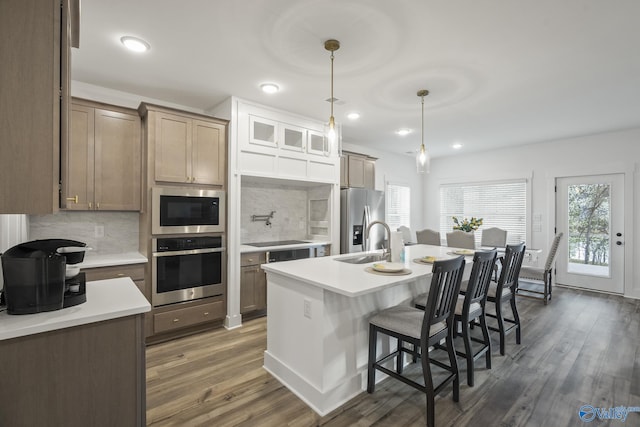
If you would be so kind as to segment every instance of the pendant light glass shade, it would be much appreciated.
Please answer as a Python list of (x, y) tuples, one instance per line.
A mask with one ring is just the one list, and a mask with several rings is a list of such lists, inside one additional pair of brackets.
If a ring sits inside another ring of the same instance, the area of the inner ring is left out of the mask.
[(417, 94), (421, 99), (421, 144), (416, 154), (416, 163), (417, 173), (421, 174), (425, 173), (429, 173), (430, 169), (430, 157), (428, 152), (425, 147), (424, 142), (424, 97), (429, 94), (428, 90), (423, 89), (418, 91)]
[(340, 44), (338, 40), (331, 39), (324, 42), (325, 49), (331, 52), (331, 92), (329, 102), (330, 100), (331, 109), (329, 121), (325, 127), (325, 133), (328, 143), (325, 155), (329, 155), (333, 152), (337, 153), (338, 157), (342, 155), (342, 148), (340, 131), (336, 126), (333, 110), (334, 102), (335, 99), (333, 94), (334, 84), (334, 73), (333, 69), (334, 59), (334, 52), (340, 48)]
[(430, 172), (430, 157), (428, 152), (425, 148), (424, 144), (421, 144), (420, 148), (416, 154), (416, 163), (417, 173), (422, 174)]

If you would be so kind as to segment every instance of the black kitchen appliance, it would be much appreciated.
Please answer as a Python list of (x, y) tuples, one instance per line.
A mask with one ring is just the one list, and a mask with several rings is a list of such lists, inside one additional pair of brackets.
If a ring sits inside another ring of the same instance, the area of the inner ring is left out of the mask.
[(45, 239), (26, 242), (15, 246), (6, 251), (1, 257), (4, 282), (4, 294), (8, 314), (28, 314), (56, 310), (80, 304), (86, 301), (86, 286), (84, 273), (79, 273), (79, 269), (73, 265), (84, 261), (84, 252), (88, 249), (85, 243), (77, 241), (64, 239)]

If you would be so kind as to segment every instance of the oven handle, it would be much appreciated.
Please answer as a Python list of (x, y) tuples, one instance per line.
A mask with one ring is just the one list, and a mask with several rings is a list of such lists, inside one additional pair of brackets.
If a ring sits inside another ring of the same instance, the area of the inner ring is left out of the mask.
[(179, 251), (155, 252), (151, 255), (154, 257), (177, 256), (175, 255), (190, 255), (208, 253), (224, 252), (226, 248), (209, 248), (205, 249), (199, 249)]

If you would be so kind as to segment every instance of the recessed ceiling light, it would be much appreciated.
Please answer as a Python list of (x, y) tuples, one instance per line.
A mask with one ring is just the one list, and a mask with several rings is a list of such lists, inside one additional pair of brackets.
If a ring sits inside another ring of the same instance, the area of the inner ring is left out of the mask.
[(410, 129), (404, 128), (396, 130), (396, 134), (397, 134), (401, 136), (405, 136), (411, 133), (413, 131)]
[(454, 143), (452, 146), (453, 149), (457, 150), (461, 149), (463, 145), (460, 143)]
[(355, 120), (359, 118), (360, 118), (360, 114), (356, 112), (352, 112), (347, 115), (347, 118), (351, 120)]
[(260, 85), (260, 86), (263, 92), (270, 94), (277, 93), (279, 90), (279, 86), (273, 83), (264, 83)]
[(135, 37), (129, 36), (125, 36), (120, 39), (122, 44), (130, 50), (136, 52), (144, 52), (150, 50), (150, 45), (145, 41), (141, 39)]

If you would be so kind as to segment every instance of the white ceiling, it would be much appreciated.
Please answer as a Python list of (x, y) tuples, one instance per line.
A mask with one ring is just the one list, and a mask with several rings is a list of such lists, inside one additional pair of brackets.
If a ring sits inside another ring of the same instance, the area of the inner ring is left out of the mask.
[[(343, 141), (399, 153), (417, 150), (420, 142), (420, 99), (415, 92), (424, 88), (432, 92), (425, 99), (425, 144), (434, 157), (454, 154), (451, 144), (459, 142), (467, 152), (635, 127), (640, 127), (640, 0), (541, 0), (531, 1), (495, 0), (187, 0), (82, 0), (81, 47), (73, 52), (72, 78), (79, 81), (205, 110), (233, 95), (325, 121), (329, 116), (330, 60), (323, 41), (333, 37), (342, 43), (335, 55), (335, 97), (341, 101), (335, 107), (336, 120), (343, 124)], [(125, 50), (118, 39), (126, 34), (143, 38), (152, 46), (149, 52), (137, 55)], [(282, 90), (276, 95), (263, 95), (258, 86), (264, 82), (276, 82)], [(415, 130), (403, 138), (393, 132), (402, 126)], [(355, 123), (345, 117), (352, 110), (363, 116)]]

